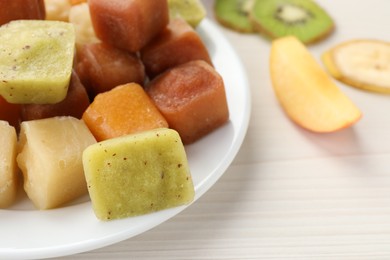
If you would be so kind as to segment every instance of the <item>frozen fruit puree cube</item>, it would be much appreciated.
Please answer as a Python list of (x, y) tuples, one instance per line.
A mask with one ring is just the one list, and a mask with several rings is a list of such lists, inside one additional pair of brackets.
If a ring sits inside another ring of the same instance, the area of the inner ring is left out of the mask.
[(45, 13), (46, 13), (44, 0), (0, 0), (0, 25), (5, 24), (12, 20), (29, 19), (45, 19)]
[(137, 52), (163, 30), (169, 21), (169, 12), (167, 0), (89, 0), (88, 3), (93, 27), (97, 36), (101, 40), (118, 48), (127, 50), (131, 52)]
[(97, 217), (102, 220), (116, 219), (145, 214), (164, 209), (191, 203), (195, 193), (184, 147), (177, 132), (167, 128), (160, 128), (132, 135), (129, 135), (107, 140), (88, 147), (83, 154), (83, 162), (88, 188), (94, 211)]
[(0, 120), (0, 209), (5, 208), (11, 205), (14, 201), (16, 197), (17, 192), (18, 182), (17, 178), (18, 172), (16, 163), (17, 143), (17, 135), (14, 127), (9, 125), (8, 122)]
[(81, 83), (79, 79), (77, 74), (73, 72), (69, 86), (68, 91), (66, 98), (62, 101), (58, 103), (54, 104), (26, 104), (22, 105), (21, 112), (21, 117), (22, 121), (40, 119), (58, 116), (71, 116), (80, 119), (86, 109), (90, 103), (89, 98), (87, 92), (85, 88)]
[(195, 60), (175, 67), (161, 74), (147, 85), (146, 90), (149, 95), (168, 122), (169, 127), (178, 131), (184, 144), (188, 144), (192, 143), (226, 123), (229, 118), (229, 112), (223, 79), (217, 71), (210, 65), (204, 61), (200, 60)]
[(19, 137), (19, 152), (16, 159), (19, 167), (23, 175), (24, 183), (24, 188), (28, 196), (38, 209), (48, 209), (57, 207), (88, 193), (82, 163), (82, 154), (85, 148), (97, 142), (82, 120), (71, 117), (52, 117), (50, 118), (27, 121), (22, 122)]
[(93, 43), (91, 44), (86, 44), (79, 48), (77, 55), (78, 62), (77, 63), (76, 69), (80, 79), (87, 89), (91, 96), (110, 90), (119, 85), (131, 82), (143, 84), (145, 80), (145, 73), (144, 66), (140, 58), (136, 54), (125, 51), (103, 43)]
[(172, 20), (176, 18), (181, 18), (188, 22), (193, 28), (197, 27), (200, 23), (206, 16), (207, 12), (201, 0), (168, 0), (170, 19)]
[(75, 36), (73, 24), (57, 21), (31, 20), (17, 20), (6, 24), (0, 27), (0, 93), (9, 103), (29, 103), (50, 104), (62, 101), (66, 96), (71, 75), (73, 63), (75, 44)]
[(173, 19), (168, 25), (155, 39), (141, 50), (141, 57), (147, 73), (150, 78), (154, 78), (154, 77), (170, 68), (195, 60), (203, 60), (212, 65), (212, 62), (207, 49), (201, 38), (198, 34), (188, 23), (181, 19)]
[(19, 123), (21, 110), (22, 106), (19, 104), (12, 104), (8, 102), (1, 96), (0, 97), (0, 120), (6, 121), (17, 129), (19, 128)]
[(85, 122), (97, 140), (100, 141), (125, 135), (163, 127), (168, 127), (168, 123), (141, 86), (136, 83), (130, 83), (118, 86), (109, 91), (97, 95), (93, 101), (83, 114), (82, 118)]

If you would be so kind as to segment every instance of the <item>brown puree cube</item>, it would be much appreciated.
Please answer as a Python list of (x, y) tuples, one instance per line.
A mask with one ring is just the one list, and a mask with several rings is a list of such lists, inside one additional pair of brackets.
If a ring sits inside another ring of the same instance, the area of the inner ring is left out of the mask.
[(21, 117), (23, 121), (31, 120), (40, 119), (58, 116), (71, 116), (80, 119), (86, 109), (90, 104), (89, 100), (88, 95), (84, 87), (81, 83), (76, 73), (72, 72), (71, 80), (66, 98), (62, 101), (58, 103), (54, 104), (30, 104), (22, 105)]
[(212, 66), (204, 61), (191, 61), (171, 69), (161, 74), (150, 82), (145, 89), (168, 122), (170, 128), (174, 129), (179, 133), (184, 144), (188, 144), (193, 142), (224, 124), (228, 120), (229, 114), (224, 85), (223, 79)]
[(125, 49), (132, 52), (137, 52), (165, 28), (169, 21), (169, 12), (167, 0), (89, 0), (88, 2), (93, 26), (97, 36), (104, 42), (108, 43), (122, 49)]
[(12, 20), (27, 19), (38, 19), (42, 20), (45, 19), (45, 9), (44, 0), (0, 0), (0, 25), (7, 23)]
[(128, 52), (103, 43), (85, 44), (78, 53), (77, 57), (78, 61), (76, 66), (76, 70), (82, 82), (87, 89), (88, 93), (93, 96), (103, 92), (108, 91), (117, 86), (127, 83), (137, 83), (143, 85), (145, 78), (145, 73), (144, 66), (137, 55)]
[(147, 74), (150, 78), (153, 78), (167, 69), (194, 60), (203, 60), (212, 65), (212, 62), (206, 47), (197, 33), (188, 23), (181, 19), (173, 19), (163, 32), (155, 39), (147, 45), (141, 50), (141, 58), (145, 66)]

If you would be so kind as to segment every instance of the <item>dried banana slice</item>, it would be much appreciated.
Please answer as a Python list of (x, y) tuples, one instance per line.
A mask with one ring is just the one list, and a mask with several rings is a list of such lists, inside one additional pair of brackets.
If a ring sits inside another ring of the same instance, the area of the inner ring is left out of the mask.
[(359, 39), (344, 42), (336, 46), (325, 52), (322, 56), (323, 63), (331, 75), (338, 80), (351, 86), (370, 91), (390, 94), (390, 42), (380, 41), (381, 40)]

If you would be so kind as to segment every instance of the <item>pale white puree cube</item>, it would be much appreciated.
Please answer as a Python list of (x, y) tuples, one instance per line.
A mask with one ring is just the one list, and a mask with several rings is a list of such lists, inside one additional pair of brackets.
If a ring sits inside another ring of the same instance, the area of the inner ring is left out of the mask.
[(17, 137), (16, 132), (14, 127), (9, 125), (7, 121), (0, 121), (0, 208), (5, 208), (11, 205), (14, 201), (16, 196), (17, 190), (17, 176), (16, 153)]
[(101, 41), (96, 36), (92, 23), (88, 3), (82, 3), (80, 4), (74, 5), (70, 8), (69, 13), (69, 22), (73, 24), (75, 28), (76, 46), (79, 49), (85, 44), (97, 43)]
[(45, 209), (54, 208), (77, 198), (87, 193), (87, 189), (82, 162), (82, 154), (85, 148), (97, 142), (83, 121), (72, 117), (54, 117), (52, 118), (28, 121), (22, 122), (21, 126), (19, 146), (20, 153), (17, 157), (17, 162), (23, 173), (24, 184), (24, 188), (28, 196), (38, 209)]
[(46, 12), (46, 19), (49, 20), (65, 21), (66, 23), (68, 20), (69, 13), (71, 6), (71, 4), (69, 0), (44, 0)]

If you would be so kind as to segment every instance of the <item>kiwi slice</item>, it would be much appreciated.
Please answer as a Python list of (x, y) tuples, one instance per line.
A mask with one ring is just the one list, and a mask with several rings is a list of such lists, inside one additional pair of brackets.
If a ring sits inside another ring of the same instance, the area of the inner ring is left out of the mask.
[(291, 35), (295, 36), (304, 43), (314, 43), (328, 36), (334, 29), (334, 24), (333, 20), (326, 11), (322, 8), (313, 0), (260, 0), (255, 2), (249, 15), (255, 29), (257, 31), (271, 38), (276, 38)]
[(255, 32), (251, 22), (249, 19), (249, 14), (256, 0), (216, 0), (214, 4), (214, 8), (215, 16), (218, 22), (224, 26), (239, 32), (248, 33)]

